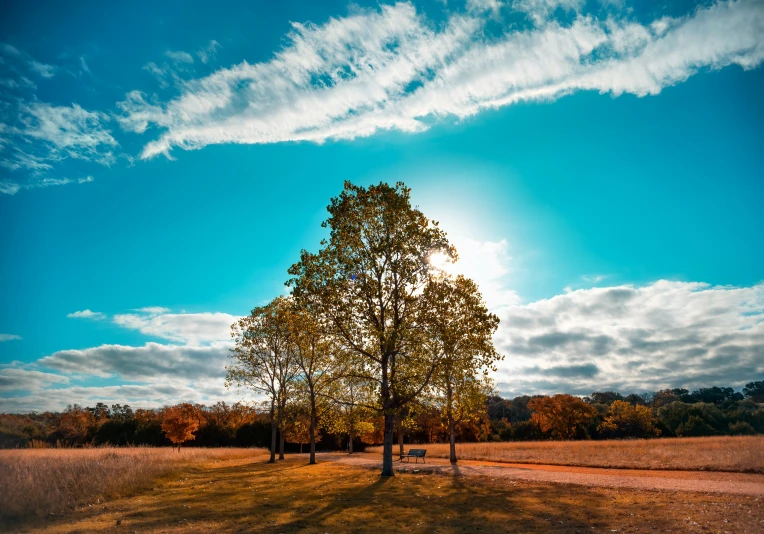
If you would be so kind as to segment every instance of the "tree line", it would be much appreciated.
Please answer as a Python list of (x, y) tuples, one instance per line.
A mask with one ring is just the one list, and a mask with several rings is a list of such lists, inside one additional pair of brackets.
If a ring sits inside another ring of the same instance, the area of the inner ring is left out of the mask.
[[(454, 431), (457, 442), (506, 441), (532, 441), (562, 439), (614, 439), (763, 434), (764, 430), (764, 381), (747, 383), (740, 393), (731, 388), (714, 386), (695, 390), (669, 389), (649, 393), (623, 395), (617, 392), (597, 392), (582, 398), (563, 394), (550, 396), (520, 396), (509, 400), (496, 395), (487, 386), (476, 398), (477, 402), (459, 417)], [(22, 414), (0, 414), (0, 448), (36, 447), (129, 446), (170, 446), (175, 444), (168, 435), (177, 425), (184, 434), (183, 445), (194, 447), (269, 447), (271, 438), (271, 417), (267, 406), (219, 402), (211, 406), (183, 403), (158, 409), (132, 409), (127, 405), (97, 403), (94, 407), (69, 406), (65, 411)], [(383, 441), (384, 419), (372, 411), (359, 412), (351, 419), (343, 406), (335, 405), (336, 414), (321, 419), (315, 436), (324, 451), (362, 450), (365, 445), (379, 445)], [(423, 399), (400, 412), (394, 424), (395, 436), (399, 443), (441, 443), (450, 441), (450, 425), (436, 399)], [(278, 430), (279, 441), (283, 433), (286, 451), (299, 453), (309, 440), (309, 418), (306, 412), (292, 411), (284, 420), (284, 428)]]

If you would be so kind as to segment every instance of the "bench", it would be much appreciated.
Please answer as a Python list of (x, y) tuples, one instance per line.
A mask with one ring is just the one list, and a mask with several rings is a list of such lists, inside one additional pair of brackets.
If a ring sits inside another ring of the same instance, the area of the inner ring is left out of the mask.
[(405, 457), (408, 462), (410, 458), (413, 457), (415, 458), (415, 463), (418, 463), (418, 458), (422, 458), (423, 462), (426, 463), (425, 461), (426, 449), (411, 449), (404, 454), (399, 455), (402, 462)]

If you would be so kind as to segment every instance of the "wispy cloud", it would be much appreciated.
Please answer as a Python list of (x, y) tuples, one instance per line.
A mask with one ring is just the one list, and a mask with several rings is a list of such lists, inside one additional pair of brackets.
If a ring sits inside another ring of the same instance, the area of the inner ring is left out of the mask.
[(68, 158), (109, 166), (116, 161), (118, 144), (105, 125), (110, 119), (105, 113), (87, 110), (76, 104), (68, 106), (56, 106), (42, 102), (18, 103), (13, 118), (5, 117), (6, 122), (0, 123), (0, 129), (10, 142), (0, 145), (0, 166), (19, 174), (19, 178), (3, 180), (0, 191), (7, 194), (13, 194), (19, 190), (94, 181), (91, 175), (74, 179), (51, 176), (51, 172), (57, 164)]
[(88, 319), (101, 320), (107, 317), (103, 313), (99, 312), (94, 312), (88, 309), (84, 309), (86, 310), (77, 311), (67, 314), (66, 318), (83, 318)]
[(576, 91), (589, 90), (614, 94), (654, 95), (705, 68), (716, 69), (735, 64), (747, 69), (758, 66), (764, 58), (764, 6), (756, 1), (719, 2), (679, 18), (666, 18), (644, 25), (623, 16), (598, 17), (583, 13), (564, 25), (551, 16), (552, 8), (577, 9), (581, 1), (525, 1), (514, 5), (532, 14), (536, 24), (525, 30), (510, 30), (496, 38), (485, 31), (488, 18), (483, 9), (454, 14), (438, 29), (407, 2), (328, 21), (322, 25), (294, 23), (288, 45), (267, 62), (254, 64), (245, 62), (202, 78), (183, 82), (180, 96), (165, 103), (134, 90), (119, 105), (123, 129), (140, 133), (155, 125), (162, 133), (142, 149), (143, 159), (170, 152), (174, 147), (197, 149), (210, 144), (231, 143), (249, 144), (358, 138), (383, 130), (418, 132), (447, 117), (465, 118), (486, 109), (503, 107), (522, 101), (555, 99)]
[(217, 41), (211, 40), (208, 45), (202, 48), (197, 51), (197, 55), (202, 63), (206, 64), (214, 59), (217, 51), (221, 46)]
[(16, 62), (23, 65), (33, 73), (44, 78), (52, 78), (58, 70), (57, 67), (36, 60), (29, 54), (7, 43), (0, 43), (0, 55), (11, 58), (14, 58)]
[(166, 56), (173, 61), (179, 63), (186, 63), (191, 64), (195, 62), (192, 55), (186, 52), (182, 51), (177, 51), (167, 50), (165, 53)]
[(23, 339), (20, 336), (12, 334), (0, 334), (0, 342), (11, 341), (15, 340), (19, 340)]

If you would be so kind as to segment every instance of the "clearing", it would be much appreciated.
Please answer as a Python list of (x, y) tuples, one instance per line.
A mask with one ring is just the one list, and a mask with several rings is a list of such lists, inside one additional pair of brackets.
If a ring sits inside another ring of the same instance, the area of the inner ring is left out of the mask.
[[(136, 495), (103, 503), (91, 502), (61, 516), (34, 519), (23, 524), (4, 525), (6, 530), (56, 533), (123, 532), (258, 532), (273, 533), (378, 532), (382, 531), (458, 533), (478, 531), (495, 532), (636, 532), (657, 531), (708, 532), (761, 532), (764, 526), (761, 494), (720, 493), (696, 491), (654, 490), (562, 483), (511, 476), (497, 476), (500, 470), (530, 472), (537, 476), (560, 472), (541, 468), (525, 469), (474, 462), (459, 467), (463, 476), (454, 476), (442, 462), (431, 466), (402, 465), (408, 471), (388, 480), (379, 478), (379, 456), (365, 454), (354, 457), (334, 453), (319, 456), (319, 465), (307, 466), (307, 456), (292, 455), (277, 464), (266, 464), (263, 458), (243, 458), (186, 465), (156, 481), (153, 488)], [(762, 485), (763, 475), (696, 473), (705, 484), (725, 481), (714, 477), (748, 477), (744, 482)], [(634, 476), (654, 482), (667, 478), (653, 475)], [(630, 477), (624, 470), (617, 476)]]

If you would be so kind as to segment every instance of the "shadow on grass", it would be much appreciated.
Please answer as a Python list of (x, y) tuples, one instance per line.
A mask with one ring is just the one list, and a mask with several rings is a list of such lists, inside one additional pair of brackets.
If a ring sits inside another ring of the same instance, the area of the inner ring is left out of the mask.
[[(295, 458), (276, 463), (250, 462), (234, 465), (189, 468), (150, 491), (136, 497), (113, 503), (113, 508), (56, 532), (135, 531), (198, 532), (321, 532), (558, 532), (617, 530), (623, 532), (633, 525), (645, 528), (686, 530), (687, 509), (656, 492), (628, 492), (578, 486), (492, 481), (491, 477), (464, 476), (459, 466), (444, 466), (440, 474), (399, 473), (394, 477), (380, 477), (377, 470), (325, 461), (312, 465)], [(662, 503), (663, 509), (656, 509), (656, 502)]]

